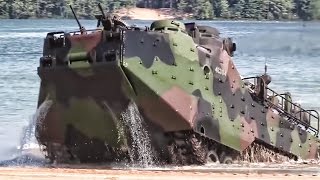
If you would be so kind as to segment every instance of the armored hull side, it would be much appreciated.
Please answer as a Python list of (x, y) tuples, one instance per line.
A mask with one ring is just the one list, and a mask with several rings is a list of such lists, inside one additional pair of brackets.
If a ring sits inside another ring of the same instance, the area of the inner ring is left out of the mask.
[[(238, 152), (244, 151), (256, 143), (261, 144), (290, 157), (308, 159), (317, 158), (319, 142), (317, 135), (318, 131), (309, 124), (304, 123), (301, 119), (302, 111), (298, 112), (296, 117), (292, 116), (291, 111), (295, 105), (285, 96), (276, 93), (267, 87), (270, 80), (267, 74), (252, 78), (259, 82), (254, 85), (249, 83), (242, 79), (236, 67), (231, 58), (233, 54), (232, 48), (234, 48), (230, 39), (222, 39), (215, 29), (210, 27), (195, 26), (195, 24), (186, 24), (188, 28), (188, 34), (177, 28), (172, 28), (170, 22), (160, 21), (153, 24), (159, 25), (161, 29), (149, 32), (133, 31), (127, 32), (125, 38), (124, 69), (137, 95), (137, 101), (144, 112), (145, 117), (162, 127), (167, 132), (177, 132), (185, 130), (189, 130), (204, 137), (198, 137), (199, 143), (206, 147), (200, 152), (207, 155), (209, 151), (217, 152), (218, 156), (228, 156), (233, 159), (240, 156)], [(282, 104), (273, 104), (270, 99), (277, 96), (282, 100)], [(318, 116), (314, 116), (310, 113), (308, 117), (318, 121)], [(166, 110), (161, 107), (164, 102)], [(184, 138), (189, 139), (188, 135)]]

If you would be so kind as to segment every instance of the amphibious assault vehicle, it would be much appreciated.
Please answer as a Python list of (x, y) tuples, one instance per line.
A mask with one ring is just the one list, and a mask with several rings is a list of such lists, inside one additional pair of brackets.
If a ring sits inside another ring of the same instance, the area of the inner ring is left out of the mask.
[[(320, 142), (318, 138), (319, 128), (319, 116), (316, 111), (302, 109), (299, 104), (293, 102), (290, 93), (278, 93), (267, 87), (272, 79), (266, 72), (258, 76), (242, 78), (239, 73), (231, 57), (236, 49), (236, 45), (231, 38), (223, 38), (216, 28), (171, 20), (163, 20), (155, 21), (148, 27), (129, 26), (115, 17), (105, 15), (102, 10), (102, 15), (97, 15), (97, 29), (87, 30), (78, 22), (81, 31), (69, 32), (49, 32), (44, 41), (43, 53), (37, 73), (41, 79), (38, 106), (41, 116), (37, 118), (36, 137), (48, 159), (59, 162), (64, 161), (97, 162), (131, 160), (182, 164), (203, 164), (209, 161), (227, 163), (239, 158), (243, 152), (256, 145), (290, 158), (314, 159), (318, 158)], [(257, 155), (261, 152), (253, 152)]]

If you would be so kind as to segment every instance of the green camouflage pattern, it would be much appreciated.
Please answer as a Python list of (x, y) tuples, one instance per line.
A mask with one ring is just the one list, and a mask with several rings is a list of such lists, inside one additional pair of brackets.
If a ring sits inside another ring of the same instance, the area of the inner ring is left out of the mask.
[(271, 78), (266, 74), (251, 79), (256, 81), (251, 84), (241, 77), (231, 58), (236, 47), (230, 38), (221, 38), (217, 29), (192, 23), (184, 24), (178, 21), (166, 20), (155, 21), (149, 28), (127, 27), (119, 19), (102, 19), (103, 28), (82, 32), (57, 32), (49, 33), (44, 41), (43, 53), (38, 70), (38, 74), (41, 79), (38, 108), (45, 102), (52, 102), (45, 117), (37, 119), (36, 136), (40, 144), (44, 146), (50, 160), (58, 157), (57, 149), (65, 148), (68, 153), (84, 161), (91, 157), (95, 160), (113, 159), (114, 153), (126, 152), (130, 142), (121, 115), (128, 107), (130, 102), (137, 104), (140, 113), (144, 120), (151, 139), (152, 148), (161, 155), (167, 152), (167, 133), (191, 131), (237, 152), (242, 152), (256, 142), (281, 153), (305, 159), (311, 159), (318, 158), (319, 149), (318, 128), (314, 128), (310, 125), (310, 121), (319, 121), (318, 115), (312, 111), (306, 111), (292, 102), (290, 94), (280, 95), (268, 88)]

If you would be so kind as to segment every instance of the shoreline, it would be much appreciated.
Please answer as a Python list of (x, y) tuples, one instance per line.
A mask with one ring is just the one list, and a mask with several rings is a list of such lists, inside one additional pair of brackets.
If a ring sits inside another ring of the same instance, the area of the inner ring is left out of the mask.
[[(301, 22), (305, 23), (312, 22), (320, 22), (320, 20), (311, 20), (305, 21), (301, 19), (287, 19), (273, 20), (263, 19), (259, 20), (255, 19), (248, 19), (242, 18), (238, 19), (224, 18), (220, 18), (206, 19), (204, 20), (192, 18), (192, 14), (184, 14), (176, 10), (167, 8), (158, 9), (140, 8), (124, 8), (117, 10), (110, 14), (117, 16), (122, 20), (125, 21), (139, 20), (143, 21), (144, 20), (148, 21), (148, 20), (152, 21), (165, 19), (169, 19), (183, 21), (215, 21), (220, 22), (218, 21), (249, 22)], [(31, 18), (21, 19), (1, 19), (0, 17), (0, 20), (27, 20), (25, 19), (34, 20), (52, 20), (75, 19), (72, 17), (44, 17), (40, 18), (32, 17)], [(79, 20), (95, 20), (95, 18), (80, 18), (79, 16)]]
[[(242, 23), (240, 22), (250, 23), (248, 22), (257, 23), (320, 23), (320, 20), (307, 21), (297, 20), (265, 20), (245, 19), (213, 19), (207, 20), (187, 19), (183, 20), (179, 19), (169, 19), (171, 20), (175, 20), (185, 22), (183, 21), (191, 22), (195, 21), (206, 22), (237, 22)], [(18, 19), (1, 19), (0, 17), (0, 21), (8, 21), (13, 20), (11, 21), (16, 21), (35, 20), (33, 21), (42, 20), (54, 21), (59, 20), (76, 20), (72, 18), (38, 18)], [(157, 19), (156, 20), (150, 19), (128, 19), (124, 20), (121, 20), (125, 22), (128, 21), (156, 21)], [(96, 21), (96, 19), (78, 19), (81, 21)]]

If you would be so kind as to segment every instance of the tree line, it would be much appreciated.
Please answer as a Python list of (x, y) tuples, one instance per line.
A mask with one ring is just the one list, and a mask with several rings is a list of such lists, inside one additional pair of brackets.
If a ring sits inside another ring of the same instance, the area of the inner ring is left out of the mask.
[(292, 20), (296, 19), (309, 20), (320, 19), (320, 0), (53, 0), (49, 1), (45, 0), (0, 0), (0, 18), (10, 18), (14, 19), (19, 18), (71, 18), (72, 15), (68, 5), (71, 4), (79, 17), (89, 19), (100, 13), (97, 4), (101, 3), (107, 12), (112, 12), (121, 8), (135, 7), (156, 8), (171, 8), (181, 12), (191, 14), (194, 19), (212, 19), (216, 18), (231, 19), (254, 19), (261, 20), (265, 19), (270, 20)]

